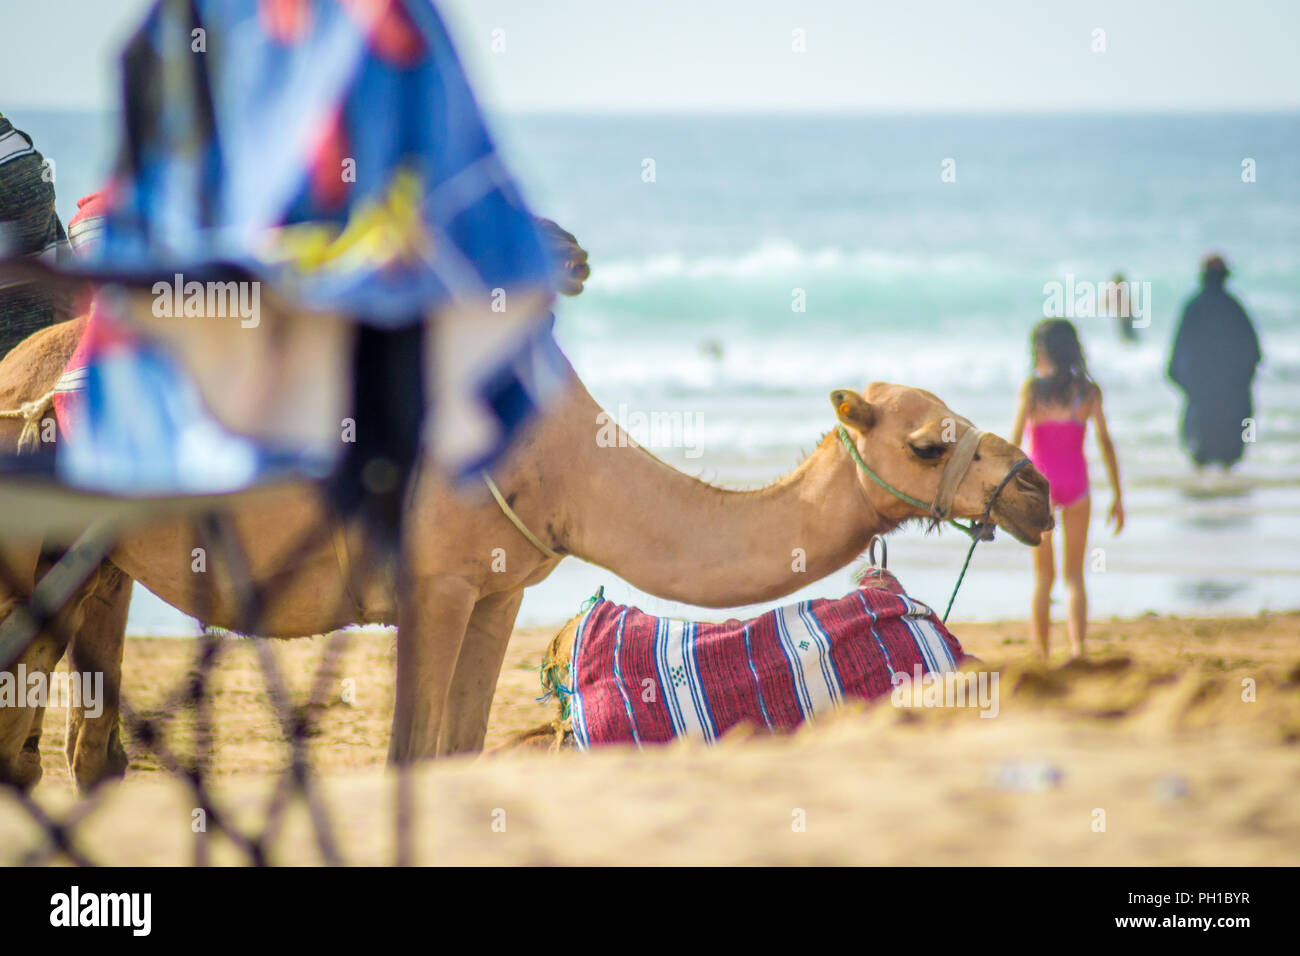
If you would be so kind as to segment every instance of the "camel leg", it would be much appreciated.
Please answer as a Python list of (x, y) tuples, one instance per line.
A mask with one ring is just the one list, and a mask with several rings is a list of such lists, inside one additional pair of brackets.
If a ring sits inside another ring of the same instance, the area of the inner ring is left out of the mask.
[(416, 585), (401, 588), (398, 619), (396, 696), (389, 754), (389, 764), (406, 764), (437, 754), (440, 727), (449, 697), (452, 681), (467, 627), (478, 597), (477, 590), (465, 579), (444, 575), (431, 575), (417, 580)]
[(470, 619), (454, 674), (447, 711), (442, 722), (438, 752), (451, 754), (482, 751), (491, 707), (504, 657), (523, 596), (523, 589), (488, 595), (476, 604)]
[(88, 674), (96, 694), (89, 712), (83, 699), (68, 707), (65, 753), (70, 771), (80, 792), (86, 792), (105, 779), (124, 776), (128, 761), (121, 740), (119, 724), (119, 695), (127, 616), (131, 594), (131, 579), (106, 561), (92, 580), (92, 589), (82, 607), (82, 623), (74, 634), (69, 652), (69, 670), (75, 679)]
[[(42, 631), (8, 671), (0, 671), (0, 711), (0, 781), (29, 791), (38, 783), (42, 774), (39, 746), (44, 706), (16, 706), (29, 687), (27, 676), (39, 672), (49, 673), (57, 664), (64, 650), (63, 643), (51, 634)], [(40, 542), (26, 546), (6, 545), (0, 555), (26, 592), (16, 594), (0, 589), (0, 621), (5, 620), (30, 593), (44, 564), (40, 559)]]
[[(8, 783), (29, 791), (39, 782), (43, 774), (39, 747), (45, 708), (43, 704), (0, 707), (0, 783)], [(18, 660), (11, 671), (15, 693), (19, 693), (18, 676), (22, 676), (27, 694), (36, 692), (30, 678), (39, 672), (44, 674), (47, 693), (50, 687), (50, 677), (65, 652), (66, 642), (55, 633), (42, 631)]]

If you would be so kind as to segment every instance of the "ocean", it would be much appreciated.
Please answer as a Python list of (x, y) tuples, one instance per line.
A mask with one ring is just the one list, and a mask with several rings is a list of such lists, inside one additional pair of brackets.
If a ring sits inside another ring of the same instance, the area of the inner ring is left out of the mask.
[[(1289, 115), (890, 116), (500, 116), (493, 122), (503, 153), (535, 211), (570, 229), (590, 252), (593, 275), (582, 295), (557, 306), (557, 337), (589, 389), (610, 411), (683, 413), (694, 428), (651, 450), (679, 469), (726, 487), (759, 487), (791, 469), (833, 423), (828, 391), (883, 380), (925, 387), (988, 431), (1010, 432), (1018, 387), (1029, 371), (1028, 331), (1044, 315), (1045, 285), (1107, 281), (1118, 272), (1150, 293), (1137, 343), (1123, 342), (1113, 318), (1076, 317), (1093, 374), (1101, 386), (1122, 473), (1129, 526), (1116, 537), (1102, 523), (1111, 498), (1094, 440), (1088, 438), (1094, 505), (1090, 549), (1103, 549), (1088, 579), (1091, 615), (1225, 615), (1300, 607), (1300, 115)], [(1199, 258), (1210, 249), (1223, 252), (1234, 272), (1229, 285), (1256, 323), (1266, 359), (1255, 382), (1256, 439), (1228, 482), (1196, 481), (1176, 438), (1181, 399), (1163, 373), (1181, 304), (1196, 290)], [(66, 219), (111, 166), (111, 116), (17, 111), (8, 114), (56, 162), (59, 210)], [(609, 597), (658, 613), (717, 619), (757, 612), (689, 608), (641, 594), (607, 571), (571, 559), (525, 596), (521, 624), (557, 625), (601, 584)], [(979, 548), (953, 612), (954, 621), (1023, 618), (1029, 613), (1031, 551), (1005, 536)], [(889, 564), (914, 596), (942, 610), (964, 555), (965, 537), (910, 528), (891, 538)], [(129, 625), (131, 633), (192, 633), (192, 623), (137, 587)], [(847, 569), (803, 589), (798, 597), (838, 596), (852, 586)]]

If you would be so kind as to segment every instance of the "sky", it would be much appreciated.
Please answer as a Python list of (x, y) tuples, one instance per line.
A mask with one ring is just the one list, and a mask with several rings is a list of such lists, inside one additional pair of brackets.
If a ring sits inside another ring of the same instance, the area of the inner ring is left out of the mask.
[[(982, 0), (653, 0), (445, 0), (440, 4), (482, 103), (490, 110), (512, 112), (921, 112), (1239, 111), (1300, 109), (1300, 61), (1294, 46), (1300, 31), (1298, 0)], [(116, 52), (149, 0), (39, 0), (7, 4), (0, 18), (0, 108), (104, 108), (115, 99)]]

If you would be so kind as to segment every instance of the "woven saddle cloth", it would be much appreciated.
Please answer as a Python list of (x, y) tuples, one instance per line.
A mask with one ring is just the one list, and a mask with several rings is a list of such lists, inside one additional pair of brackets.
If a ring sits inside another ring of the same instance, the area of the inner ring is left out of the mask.
[(908, 597), (894, 575), (874, 566), (863, 572), (856, 590), (837, 600), (818, 599), (785, 606), (749, 620), (703, 623), (658, 617), (598, 597), (577, 623), (570, 662), (566, 702), (575, 744), (581, 749), (614, 743), (656, 744), (682, 737), (711, 742), (742, 721), (777, 732), (789, 730), (853, 698), (868, 700), (891, 693), (894, 673), (955, 671), (965, 656), (959, 643), (929, 607)]

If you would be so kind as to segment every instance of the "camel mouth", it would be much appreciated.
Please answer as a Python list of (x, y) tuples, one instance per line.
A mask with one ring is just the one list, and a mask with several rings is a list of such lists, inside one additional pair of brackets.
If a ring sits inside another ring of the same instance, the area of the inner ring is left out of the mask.
[(1054, 521), (1050, 516), (1045, 523), (1029, 526), (1013, 518), (1009, 518), (1005, 516), (999, 517), (995, 509), (994, 518), (997, 525), (1021, 543), (1035, 548), (1041, 544), (1043, 533), (1051, 530), (1054, 526)]
[(1036, 548), (1041, 542), (1043, 533), (1052, 530), (1055, 524), (1052, 512), (1047, 479), (1034, 467), (1026, 467), (1020, 472), (1009, 486), (999, 497), (991, 511), (991, 516), (996, 525), (1024, 544)]

